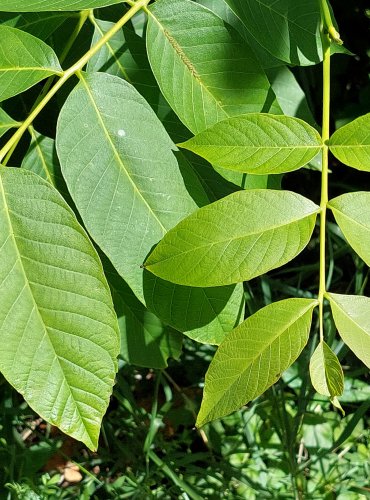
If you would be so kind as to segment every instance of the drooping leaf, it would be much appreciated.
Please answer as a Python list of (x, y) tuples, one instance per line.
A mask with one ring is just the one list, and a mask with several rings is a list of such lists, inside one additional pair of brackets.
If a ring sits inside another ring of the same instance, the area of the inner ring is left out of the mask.
[(99, 258), (84, 231), (77, 221), (72, 211), (53, 187), (36, 175), (25, 170), (0, 167), (1, 224), (0, 263), (0, 291), (2, 299), (0, 306), (0, 330), (1, 340), (6, 349), (0, 350), (0, 370), (8, 381), (19, 391), (34, 410), (49, 422), (59, 427), (66, 433), (82, 441), (92, 449), (96, 449), (102, 417), (107, 409), (117, 367), (116, 358), (119, 352), (118, 327), (109, 290)]
[(63, 194), (66, 192), (66, 187), (60, 169), (55, 147), (55, 142), (54, 140), (39, 133), (30, 126), (29, 131), (31, 135), (31, 141), (30, 146), (22, 162), (21, 167), (37, 174), (45, 180), (49, 182)]
[(331, 137), (329, 141), (329, 148), (333, 155), (343, 163), (354, 168), (370, 172), (370, 113), (369, 113), (354, 120), (348, 124), (338, 129)]
[(175, 147), (149, 105), (131, 85), (118, 77), (101, 73), (83, 75), (81, 81), (69, 96), (60, 114), (57, 129), (57, 149), (64, 177), (72, 197), (89, 232), (139, 299), (143, 301), (143, 281), (141, 265), (154, 244), (174, 225), (198, 207), (188, 192), (186, 186), (193, 183), (203, 197), (203, 203), (207, 203), (207, 198), (190, 168), (184, 162), (180, 167), (174, 154)]
[(318, 345), (313, 354), (310, 361), (310, 375), (312, 384), (315, 390), (320, 394), (330, 397), (334, 405), (335, 406), (341, 408), (339, 403), (337, 397), (342, 395), (344, 388), (344, 380), (343, 371), (339, 361), (336, 355), (324, 341), (321, 341)]
[(30, 12), (53, 11), (68, 11), (90, 9), (116, 4), (121, 2), (123, 0), (1, 0), (0, 9), (5, 12)]
[(370, 192), (354, 192), (342, 195), (330, 201), (328, 206), (333, 212), (335, 219), (348, 242), (361, 258), (370, 266)]
[[(158, 106), (159, 90), (155, 79), (152, 73), (147, 56), (146, 50), (145, 41), (140, 37), (131, 29), (125, 27), (117, 33), (89, 60), (87, 67), (87, 72), (103, 72), (121, 77), (133, 85), (155, 110)], [(114, 23), (93, 18), (95, 31), (92, 41), (92, 46), (104, 36), (106, 32), (113, 27)]]
[(21, 124), (12, 118), (1, 108), (0, 109), (0, 137), (6, 133), (6, 132), (12, 128), (17, 127)]
[[(45, 41), (69, 18), (77, 15), (68, 12), (30, 13), (12, 13), (0, 12), (0, 23), (3, 25), (13, 27), (23, 31), (25, 31), (38, 38)], [(2, 8), (2, 3), (0, 3), (0, 8)]]
[[(319, 63), (322, 58), (322, 48), (320, 34), (320, 7), (318, 3), (311, 0), (277, 0), (225, 0), (233, 11), (243, 23), (249, 35), (249, 42), (259, 56), (264, 57), (266, 51), (279, 60), (296, 65), (309, 65)], [(263, 49), (261, 53), (259, 46)]]
[(370, 298), (363, 296), (344, 295), (340, 294), (328, 293), (327, 297), (329, 300), (335, 323), (339, 333), (343, 340), (361, 361), (370, 368)]
[(209, 161), (221, 167), (246, 173), (263, 174), (272, 174), (288, 172), (302, 167), (315, 157), (321, 148), (322, 141), (317, 131), (305, 122), (297, 118), (259, 113), (252, 113), (229, 118), (221, 121), (180, 145), (182, 147), (190, 150)]
[(251, 51), (243, 42), (237, 33), (220, 18), (209, 10), (189, 0), (157, 0), (150, 8), (147, 33), (147, 47), (149, 60), (158, 83), (163, 94), (183, 123), (195, 134), (229, 116), (250, 112), (258, 112), (263, 110), (268, 98), (270, 86), (266, 76)]
[(283, 371), (287, 369), (297, 359), (307, 342), (311, 324), (313, 308), (317, 305), (317, 301), (309, 299), (288, 299), (268, 305), (250, 317), (228, 335), (224, 341), (219, 347), (208, 369), (206, 376), (203, 400), (196, 424), (199, 427), (210, 421), (224, 416), (238, 409), (264, 392), (279, 379)]
[(309, 200), (293, 192), (269, 190), (251, 190), (237, 192), (200, 209), (179, 223), (175, 228), (168, 232), (146, 260), (145, 267), (157, 276), (179, 284), (191, 286), (220, 286), (251, 279), (290, 261), (306, 246), (312, 233), (319, 207)]
[(154, 314), (146, 309), (142, 303), (137, 299), (128, 286), (112, 267), (111, 264), (104, 259), (104, 268), (112, 293), (115, 309), (118, 316), (118, 321), (121, 337), (121, 357), (131, 364), (144, 367), (161, 369), (167, 367), (168, 363), (168, 358), (172, 357), (176, 359), (180, 356), (182, 347), (182, 335), (174, 329), (163, 324), (159, 318)]
[(150, 273), (144, 273), (144, 291), (147, 307), (156, 314), (164, 321), (198, 342), (217, 345), (221, 343), (229, 332), (243, 320), (243, 284), (232, 285), (224, 287), (204, 288), (196, 288), (177, 285), (158, 278)]
[(45, 78), (54, 74), (60, 74), (62, 70), (54, 51), (45, 43), (32, 35), (18, 29), (5, 26), (0, 26), (0, 37), (1, 41), (0, 50), (0, 101), (21, 93)]

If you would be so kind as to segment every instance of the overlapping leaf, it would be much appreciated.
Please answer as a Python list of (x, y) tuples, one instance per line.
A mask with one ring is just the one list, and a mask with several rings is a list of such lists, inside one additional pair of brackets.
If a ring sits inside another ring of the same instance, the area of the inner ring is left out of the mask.
[(109, 290), (100, 261), (93, 247), (72, 211), (53, 187), (36, 175), (25, 170), (0, 167), (1, 240), (0, 245), (0, 293), (2, 298), (0, 306), (0, 322), (1, 342), (6, 348), (0, 350), (0, 370), (7, 379), (24, 397), (33, 409), (49, 422), (60, 427), (64, 432), (82, 441), (90, 448), (96, 449), (101, 421), (108, 405), (117, 366), (116, 359), (119, 352), (118, 327)]
[(338, 396), (342, 395), (344, 388), (344, 378), (342, 368), (336, 355), (324, 341), (321, 341), (318, 345), (310, 361), (310, 375), (313, 387), (320, 394), (330, 397), (333, 403), (336, 407), (341, 408), (340, 404), (337, 398)]
[(61, 73), (62, 69), (54, 52), (47, 44), (35, 37), (18, 29), (5, 26), (0, 26), (0, 37), (1, 41), (0, 50), (0, 101), (4, 100), (24, 91), (45, 78), (53, 74)]
[(370, 368), (370, 298), (363, 296), (357, 296), (328, 293), (328, 297), (336, 326), (343, 340), (362, 362)]
[(346, 125), (338, 129), (331, 137), (329, 141), (329, 147), (331, 152), (343, 163), (359, 170), (370, 171), (370, 113), (358, 118)]
[(258, 396), (279, 379), (283, 371), (287, 369), (298, 357), (307, 342), (310, 329), (313, 309), (318, 301), (307, 299), (288, 299), (268, 305), (250, 317), (228, 335), (219, 348), (207, 371), (202, 405), (197, 420), (197, 426), (201, 426), (210, 421), (226, 415), (236, 410)]
[(225, 24), (223, 20), (204, 7), (188, 0), (158, 0), (150, 9), (147, 34), (147, 48), (150, 62), (155, 76), (163, 94), (182, 121), (195, 134), (229, 116), (250, 112), (258, 112), (264, 109), (270, 86), (266, 76), (249, 48), (243, 43), (238, 34)]
[(145, 263), (145, 267), (157, 276), (179, 284), (191, 286), (220, 286), (251, 279), (288, 262), (304, 248), (310, 239), (319, 207), (307, 199), (293, 192), (268, 190), (252, 190), (237, 192), (200, 209), (178, 224), (175, 228), (168, 232), (150, 255)]
[(370, 265), (370, 192), (354, 192), (342, 195), (330, 201), (329, 206), (333, 212), (335, 219), (347, 240), (352, 247), (365, 262)]
[[(320, 34), (320, 7), (318, 3), (311, 0), (277, 0), (225, 0), (233, 11), (243, 23), (249, 35), (248, 39), (250, 44), (259, 56), (264, 57), (266, 51), (274, 57), (288, 63), (298, 65), (309, 65), (318, 63), (322, 58), (322, 50)], [(262, 52), (259, 47), (263, 48)]]
[[(56, 12), (42, 13), (38, 12), (32, 13), (20, 13), (18, 12), (14, 13), (0, 12), (0, 23), (3, 25), (13, 27), (29, 33), (42, 40), (46, 40), (71, 16), (70, 12)], [(76, 14), (72, 14), (76, 17), (76, 23), (77, 21)], [(0, 8), (2, 7), (2, 3), (0, 3)]]
[(321, 148), (322, 141), (317, 131), (305, 122), (293, 117), (256, 113), (251, 113), (226, 119), (221, 121), (187, 141), (179, 145), (182, 147), (188, 149), (221, 167), (246, 173), (263, 174), (272, 174), (288, 172), (302, 167), (315, 157)]
[(12, 128), (19, 126), (19, 123), (8, 115), (1, 107), (0, 110), (0, 137)]
[(29, 12), (52, 11), (68, 11), (90, 9), (116, 4), (121, 2), (123, 0), (1, 0), (0, 9), (5, 12)]

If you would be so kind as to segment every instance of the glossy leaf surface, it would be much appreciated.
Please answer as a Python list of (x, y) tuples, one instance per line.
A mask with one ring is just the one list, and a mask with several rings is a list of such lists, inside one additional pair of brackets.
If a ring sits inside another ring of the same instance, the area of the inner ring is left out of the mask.
[(86, 234), (77, 221), (72, 211), (53, 187), (36, 175), (25, 170), (0, 167), (1, 233), (0, 254), (0, 291), (2, 299), (0, 306), (0, 323), (1, 341), (7, 348), (0, 351), (0, 370), (8, 381), (21, 393), (29, 404), (42, 418), (59, 427), (66, 433), (82, 441), (91, 449), (97, 448), (101, 420), (107, 408), (113, 385), (117, 365), (116, 358), (119, 352), (118, 327), (109, 290), (100, 261)]
[(264, 108), (270, 86), (266, 76), (251, 51), (240, 38), (238, 34), (219, 17), (200, 5), (188, 0), (158, 0), (150, 8), (147, 35), (147, 48), (150, 62), (155, 76), (163, 94), (184, 124), (194, 133), (200, 132), (221, 120), (230, 116), (250, 112), (259, 112)]
[(319, 343), (312, 356), (310, 362), (310, 373), (312, 384), (316, 391), (320, 394), (333, 398), (342, 394), (344, 389), (344, 382), (343, 371), (337, 357), (327, 344), (324, 341)]
[(180, 284), (192, 286), (220, 286), (251, 279), (292, 260), (307, 244), (311, 236), (319, 207), (307, 199), (293, 192), (268, 190), (252, 190), (237, 192), (198, 210), (180, 223), (175, 228), (168, 232), (150, 255), (145, 264), (146, 268), (161, 278)]
[(335, 323), (339, 333), (343, 340), (361, 361), (370, 368), (370, 298), (363, 296), (357, 296), (328, 293), (328, 297), (332, 311)]
[(22, 92), (51, 75), (60, 73), (62, 70), (54, 51), (46, 44), (32, 35), (17, 29), (5, 26), (0, 26), (0, 37), (1, 41), (0, 50), (0, 101), (7, 99)]
[(370, 192), (354, 192), (342, 195), (330, 201), (329, 206), (333, 212), (335, 219), (347, 240), (350, 245), (365, 262), (370, 265)]
[(343, 163), (354, 168), (370, 172), (370, 113), (358, 118), (346, 125), (338, 129), (331, 137), (329, 141), (329, 148), (333, 155)]
[(233, 11), (243, 23), (248, 33), (251, 45), (258, 48), (258, 44), (274, 57), (288, 63), (296, 65), (309, 65), (318, 63), (322, 57), (321, 39), (319, 30), (320, 24), (320, 11), (319, 4), (310, 0), (277, 0), (225, 0)]
[(1, 0), (0, 7), (2, 11), (11, 12), (24, 12), (59, 11), (69, 11), (87, 9), (91, 9), (116, 4), (121, 2), (121, 0)]
[(206, 375), (203, 402), (197, 420), (197, 426), (201, 426), (210, 421), (224, 416), (238, 409), (264, 392), (279, 379), (283, 371), (287, 369), (298, 357), (307, 342), (312, 320), (312, 311), (318, 302), (308, 299), (288, 299), (268, 305), (250, 317), (228, 335), (225, 340), (219, 347), (210, 365)]
[(320, 150), (322, 142), (318, 132), (304, 121), (292, 117), (257, 113), (253, 113), (229, 118), (221, 121), (187, 141), (179, 145), (182, 147), (188, 149), (221, 167), (246, 173), (263, 174), (272, 174), (288, 172), (302, 167), (315, 157)]

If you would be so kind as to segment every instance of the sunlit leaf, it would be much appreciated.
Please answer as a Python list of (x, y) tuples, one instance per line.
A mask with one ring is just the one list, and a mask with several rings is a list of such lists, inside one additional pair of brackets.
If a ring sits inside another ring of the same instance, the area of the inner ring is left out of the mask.
[(2, 11), (9, 12), (28, 12), (51, 11), (68, 11), (98, 8), (119, 3), (123, 0), (1, 0), (0, 7)]
[(35, 84), (53, 74), (60, 74), (62, 70), (58, 61), (57, 57), (51, 47), (32, 35), (18, 29), (0, 25), (0, 37), (1, 41), (0, 50), (0, 101), (7, 99), (26, 90)]
[(19, 126), (19, 123), (8, 115), (1, 107), (0, 110), (0, 137), (6, 133), (6, 132), (12, 128)]
[(119, 352), (118, 327), (109, 290), (99, 258), (86, 234), (77, 221), (72, 211), (53, 187), (36, 175), (23, 169), (0, 168), (1, 237), (0, 250), (0, 292), (2, 299), (0, 305), (0, 322), (1, 340), (6, 349), (0, 349), (0, 370), (8, 381), (21, 393), (29, 404), (42, 418), (59, 427), (66, 433), (82, 441), (91, 449), (97, 448), (101, 420), (107, 408), (117, 368), (116, 358)]
[(343, 163), (351, 167), (361, 170), (370, 171), (370, 113), (358, 118), (346, 125), (338, 129), (331, 137), (329, 141), (329, 147), (334, 156), (340, 160)]
[(347, 240), (350, 245), (367, 264), (370, 265), (370, 192), (354, 192), (342, 195), (330, 201), (328, 206), (333, 212), (335, 219)]
[(293, 192), (269, 190), (251, 190), (237, 192), (198, 210), (168, 232), (146, 260), (145, 267), (157, 276), (179, 284), (191, 286), (220, 286), (251, 279), (290, 261), (307, 245), (313, 230), (319, 207), (309, 200)]
[(309, 299), (288, 299), (268, 305), (250, 317), (228, 335), (224, 341), (219, 347), (210, 365), (206, 375), (203, 401), (197, 420), (197, 426), (201, 426), (210, 421), (224, 416), (238, 409), (264, 392), (279, 379), (283, 371), (287, 369), (298, 357), (307, 342), (311, 324), (313, 308), (317, 305), (317, 301)]
[(345, 295), (330, 293), (327, 294), (332, 311), (335, 323), (339, 333), (343, 340), (361, 361), (370, 368), (370, 298), (363, 296)]
[(272, 174), (288, 172), (302, 167), (315, 157), (321, 148), (322, 142), (319, 133), (304, 121), (292, 117), (257, 113), (252, 113), (226, 119), (221, 121), (187, 141), (179, 145), (182, 147), (188, 149), (220, 167), (247, 173), (262, 174)]

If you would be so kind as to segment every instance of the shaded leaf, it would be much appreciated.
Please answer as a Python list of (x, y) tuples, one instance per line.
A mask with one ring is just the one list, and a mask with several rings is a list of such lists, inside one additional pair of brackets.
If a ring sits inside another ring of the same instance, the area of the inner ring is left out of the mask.
[(16, 121), (12, 118), (1, 108), (0, 109), (0, 137), (6, 133), (6, 132), (12, 128), (20, 126), (19, 122)]
[(370, 298), (363, 296), (357, 296), (328, 293), (327, 298), (329, 299), (335, 323), (339, 333), (343, 340), (361, 361), (370, 368)]
[(0, 101), (4, 100), (20, 93), (26, 90), (45, 78), (54, 74), (60, 74), (62, 70), (58, 61), (57, 57), (52, 49), (42, 41), (32, 35), (18, 29), (5, 26), (0, 26), (0, 37), (1, 41), (0, 50)]
[(22, 169), (0, 168), (1, 212), (0, 275), (1, 290), (0, 321), (1, 339), (6, 348), (0, 351), (0, 370), (8, 381), (21, 393), (29, 404), (42, 418), (59, 427), (66, 433), (82, 441), (91, 449), (97, 448), (101, 420), (107, 408), (117, 367), (116, 358), (119, 352), (117, 321), (108, 287), (100, 261), (91, 243), (71, 210), (59, 194), (51, 185), (32, 173)]
[[(320, 8), (318, 3), (311, 0), (277, 0), (225, 0), (233, 11), (243, 23), (249, 35), (248, 40), (258, 56), (265, 57), (265, 50), (274, 57), (287, 63), (298, 65), (309, 65), (319, 63), (322, 58), (322, 50), (320, 34)], [(258, 47), (262, 47), (262, 52)]]
[(258, 112), (264, 109), (270, 88), (267, 78), (251, 51), (243, 42), (237, 33), (220, 18), (204, 7), (188, 0), (158, 0), (149, 9), (147, 36), (147, 49), (151, 66), (163, 94), (183, 123), (195, 134), (229, 116), (250, 112)]
[(335, 219), (348, 242), (351, 246), (366, 263), (370, 265), (370, 192), (354, 192), (352, 193), (347, 193), (329, 201), (328, 207), (333, 211)]
[(348, 124), (340, 128), (330, 137), (329, 144), (329, 148), (333, 155), (343, 163), (351, 167), (361, 170), (370, 171), (370, 113), (369, 113), (354, 120)]
[[(71, 13), (67, 12), (56, 12), (42, 13), (38, 12), (32, 13), (21, 13), (17, 12), (16, 14), (3, 12), (0, 12), (0, 23), (3, 25), (13, 27), (23, 31), (25, 31), (42, 40), (47, 40), (67, 19), (71, 17)], [(2, 4), (1, 2), (0, 7), (2, 9)]]
[(228, 335), (224, 341), (219, 347), (207, 371), (203, 399), (196, 425), (200, 427), (210, 421), (224, 416), (238, 409), (264, 392), (279, 379), (283, 371), (287, 369), (297, 359), (307, 342), (311, 325), (313, 308), (317, 305), (317, 301), (309, 299), (288, 299), (268, 305), (250, 317)]
[(221, 167), (246, 173), (263, 174), (272, 174), (288, 172), (304, 166), (318, 154), (322, 146), (321, 138), (317, 131), (305, 122), (293, 117), (256, 113), (251, 113), (226, 119), (221, 121), (187, 141), (179, 145), (183, 148), (188, 149)]
[(91, 9), (120, 3), (123, 0), (26, 0), (1, 0), (1, 10), (7, 12), (28, 12), (51, 11), (71, 11), (76, 10)]
[(343, 371), (339, 361), (336, 355), (324, 341), (321, 341), (318, 345), (313, 354), (310, 361), (310, 375), (312, 384), (314, 388), (318, 393), (331, 398), (335, 406), (338, 407), (337, 397), (342, 395), (344, 388), (344, 380)]
[(290, 261), (307, 245), (313, 230), (319, 207), (309, 200), (295, 193), (263, 189), (237, 192), (200, 209), (179, 223), (175, 228), (168, 232), (146, 260), (145, 267), (157, 276), (179, 284), (191, 286), (220, 286), (251, 279)]

